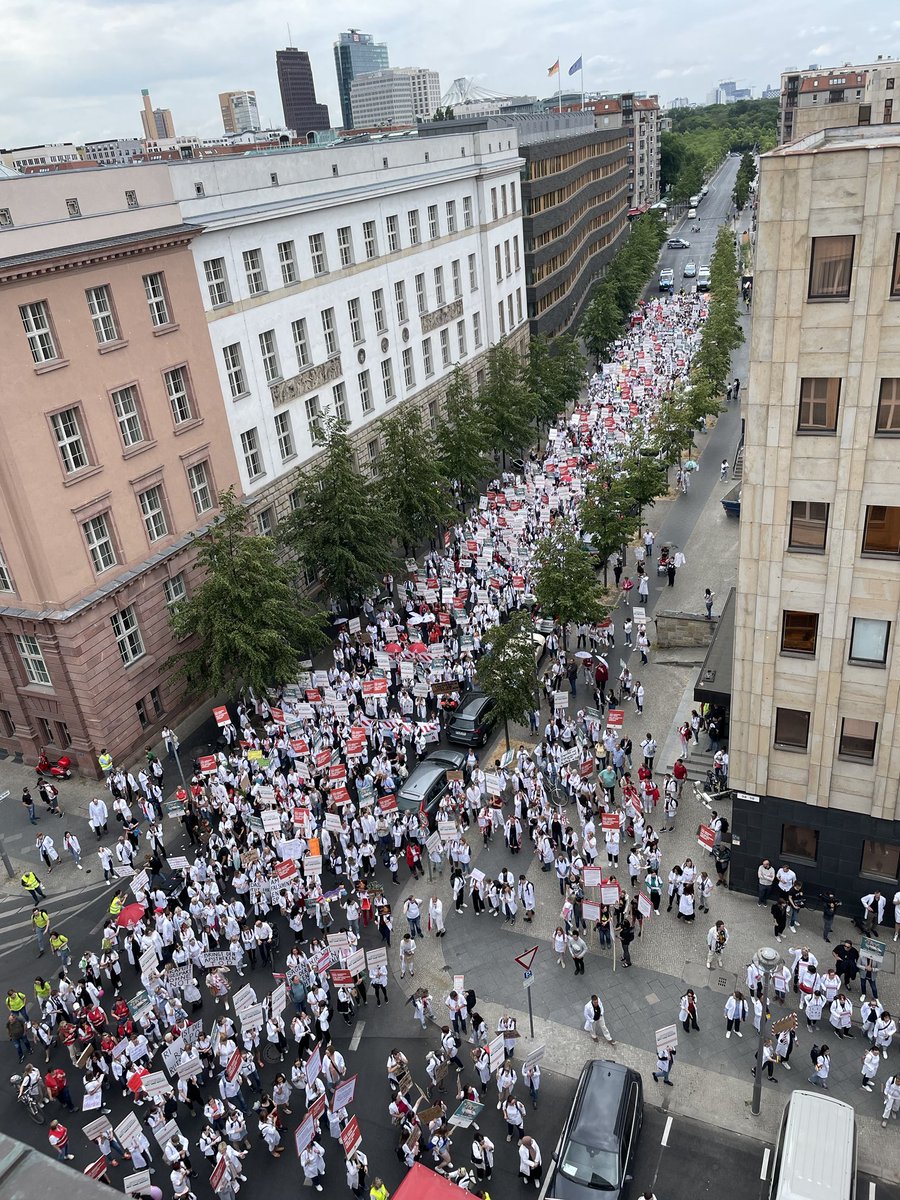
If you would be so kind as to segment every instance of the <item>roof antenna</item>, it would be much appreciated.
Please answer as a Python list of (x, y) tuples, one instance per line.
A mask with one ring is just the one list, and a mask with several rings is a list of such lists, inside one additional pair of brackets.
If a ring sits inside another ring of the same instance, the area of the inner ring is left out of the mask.
[(288, 38), (288, 47), (292, 46), (291, 33), (290, 26), (288, 22), (287, 26)]

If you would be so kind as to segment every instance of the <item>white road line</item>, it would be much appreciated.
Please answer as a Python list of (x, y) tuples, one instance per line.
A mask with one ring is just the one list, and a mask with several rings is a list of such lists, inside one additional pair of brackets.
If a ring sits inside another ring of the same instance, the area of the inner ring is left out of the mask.
[(673, 1123), (673, 1116), (668, 1116), (660, 1144), (664, 1147), (667, 1147), (669, 1134)]
[(770, 1148), (767, 1147), (764, 1152), (759, 1178), (763, 1181), (767, 1180), (768, 1167), (770, 1155)]
[(365, 1021), (360, 1021), (357, 1025), (352, 1036), (349, 1047), (350, 1051), (356, 1051), (360, 1043), (365, 1025)]
[(875, 1200), (876, 1185), (874, 1181), (869, 1181), (869, 1200)]

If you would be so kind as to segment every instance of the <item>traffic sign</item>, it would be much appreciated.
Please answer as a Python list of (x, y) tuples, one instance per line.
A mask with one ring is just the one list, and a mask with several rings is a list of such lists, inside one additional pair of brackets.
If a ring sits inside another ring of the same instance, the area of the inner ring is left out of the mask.
[(531, 970), (535, 957), (538, 951), (538, 946), (534, 946), (520, 955), (515, 957), (515, 961), (527, 972)]
[(534, 979), (534, 974), (532, 970), (525, 970), (523, 973), (523, 986), (527, 989), (531, 987)]

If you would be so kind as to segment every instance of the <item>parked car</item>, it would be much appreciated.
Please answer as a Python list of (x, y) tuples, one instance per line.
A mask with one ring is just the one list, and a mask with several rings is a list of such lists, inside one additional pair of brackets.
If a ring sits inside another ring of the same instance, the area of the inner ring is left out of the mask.
[(697, 292), (703, 292), (708, 291), (710, 287), (710, 271), (709, 267), (700, 267), (697, 273), (696, 280)]
[(467, 755), (464, 751), (445, 746), (432, 751), (426, 755), (423, 761), (429, 763), (437, 763), (443, 766), (448, 770), (458, 771), (464, 768)]
[(697, 273), (697, 268), (694, 261), (689, 261), (684, 264), (683, 271), (683, 278), (694, 278)]
[(697, 208), (692, 206), (688, 209), (687, 214), (687, 219), (696, 219), (697, 215)]
[(447, 767), (439, 762), (432, 762), (426, 758), (417, 764), (396, 794), (398, 807), (401, 812), (424, 812), (431, 816), (449, 787), (447, 776)]
[(667, 245), (669, 249), (684, 249), (689, 248), (690, 242), (684, 238), (678, 237), (673, 237), (668, 240)]
[(660, 291), (672, 291), (674, 286), (674, 270), (670, 268), (665, 268), (660, 271), (659, 278), (659, 282), (658, 286)]
[(481, 747), (487, 742), (490, 726), (487, 716), (494, 705), (492, 698), (480, 692), (471, 692), (461, 700), (459, 707), (450, 719), (447, 729), (447, 738), (451, 742), (468, 746)]
[(613, 1061), (591, 1060), (585, 1066), (580, 1076), (571, 1110), (565, 1122), (538, 1200), (588, 1200), (601, 1194), (609, 1200), (625, 1200), (631, 1180), (631, 1169), (643, 1120), (643, 1089), (640, 1073)]

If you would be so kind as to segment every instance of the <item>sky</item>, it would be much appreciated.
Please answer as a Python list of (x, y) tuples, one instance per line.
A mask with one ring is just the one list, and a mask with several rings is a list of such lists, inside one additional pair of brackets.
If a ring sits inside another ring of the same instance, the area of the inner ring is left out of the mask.
[(567, 68), (582, 55), (586, 90), (632, 90), (658, 94), (664, 103), (682, 95), (700, 103), (720, 80), (732, 79), (757, 95), (766, 85), (778, 85), (781, 71), (814, 63), (824, 67), (872, 61), (880, 54), (900, 56), (900, 9), (894, 0), (872, 0), (860, 10), (843, 0), (751, 0), (646, 0), (642, 3), (558, 0), (446, 0), (388, 0), (322, 4), (298, 0), (3, 0), (0, 14), (0, 147), (140, 136), (140, 89), (149, 88), (154, 105), (171, 109), (177, 132), (212, 137), (222, 133), (217, 94), (224, 90), (255, 89), (262, 121), (275, 127), (283, 123), (273, 56), (288, 43), (310, 52), (319, 101), (329, 104), (333, 125), (340, 121), (332, 46), (338, 32), (354, 27), (388, 42), (391, 66), (423, 66), (439, 71), (443, 93), (456, 77), (467, 76), (494, 93), (549, 95), (557, 89), (546, 71), (559, 57), (563, 84), (581, 85), (579, 75), (568, 80)]

